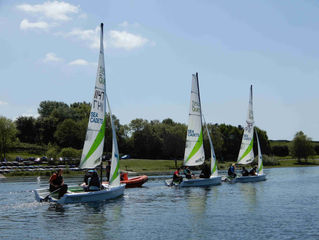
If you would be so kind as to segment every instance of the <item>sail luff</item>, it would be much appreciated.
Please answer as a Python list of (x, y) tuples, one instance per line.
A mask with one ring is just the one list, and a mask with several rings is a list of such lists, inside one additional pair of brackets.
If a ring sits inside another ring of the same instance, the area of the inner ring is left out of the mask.
[(184, 166), (195, 166), (200, 165), (204, 162), (205, 158), (203, 144), (203, 134), (202, 127), (201, 110), (201, 106), (200, 101), (199, 94), (198, 73), (192, 75), (192, 84), (190, 104), (188, 127), (187, 133), (185, 150), (184, 157)]
[(260, 145), (258, 136), (256, 127), (255, 129), (256, 139), (257, 140), (258, 154), (258, 165), (257, 170), (258, 174), (261, 174), (259, 175), (263, 174), (263, 166), (262, 155)]
[(101, 24), (100, 43), (100, 49), (96, 80), (95, 84), (95, 88), (93, 97), (87, 131), (81, 158), (80, 164), (80, 168), (94, 168), (101, 163), (103, 151), (105, 135), (105, 70), (104, 61), (103, 38), (103, 24)]
[(251, 163), (254, 159), (253, 146), (253, 132), (254, 126), (253, 107), (253, 103), (252, 84), (250, 87), (249, 105), (248, 108), (248, 113), (246, 122), (246, 126), (244, 129), (241, 145), (239, 153), (237, 160), (237, 163), (242, 164), (247, 164)]

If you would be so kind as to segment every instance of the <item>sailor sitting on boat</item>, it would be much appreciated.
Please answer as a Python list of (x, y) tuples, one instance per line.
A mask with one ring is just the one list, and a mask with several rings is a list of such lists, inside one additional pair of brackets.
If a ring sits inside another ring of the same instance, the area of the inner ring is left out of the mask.
[(64, 182), (62, 174), (63, 173), (62, 169), (58, 169), (50, 178), (49, 181), (50, 185), (49, 190), (51, 193), (56, 192), (58, 192), (58, 198), (60, 198), (66, 193), (68, 188), (67, 184), (64, 184)]
[(235, 172), (235, 163), (234, 163), (229, 167), (228, 172), (228, 176), (232, 178), (235, 178), (237, 176)]
[(96, 191), (100, 190), (100, 181), (97, 172), (94, 170), (88, 170), (84, 177), (84, 183), (81, 184), (85, 191)]
[(254, 167), (250, 170), (249, 175), (253, 176), (257, 175), (257, 167), (256, 166)]
[(183, 172), (184, 173), (186, 178), (188, 179), (192, 179), (196, 177), (195, 176), (191, 171), (188, 166), (185, 166)]
[(242, 167), (242, 176), (248, 176), (249, 174), (249, 173), (245, 167)]

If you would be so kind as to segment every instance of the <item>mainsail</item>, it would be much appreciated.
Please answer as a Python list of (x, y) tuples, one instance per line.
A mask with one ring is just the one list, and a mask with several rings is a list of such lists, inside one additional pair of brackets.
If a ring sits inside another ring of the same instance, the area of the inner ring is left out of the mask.
[(246, 125), (242, 139), (240, 150), (237, 161), (237, 163), (242, 164), (247, 164), (251, 163), (254, 159), (253, 144), (254, 123), (253, 110), (253, 99), (252, 90), (252, 86), (251, 84), (250, 91), (250, 96), (249, 103), (248, 114), (246, 122)]
[(218, 172), (216, 156), (215, 154), (213, 145), (209, 132), (205, 119), (204, 118), (204, 122), (206, 129), (210, 145), (211, 153), (211, 176), (214, 177), (218, 176)]
[(191, 97), (189, 115), (186, 143), (184, 158), (184, 166), (195, 166), (200, 165), (204, 163), (205, 157), (203, 145), (202, 117), (200, 98), (198, 78), (198, 73), (192, 75), (192, 82)]
[(100, 45), (100, 50), (95, 88), (94, 93), (93, 100), (91, 104), (91, 108), (87, 131), (81, 159), (80, 164), (80, 168), (93, 168), (100, 164), (102, 160), (103, 148), (104, 144), (105, 132), (105, 108), (106, 104), (105, 97), (105, 68), (104, 61), (103, 38), (103, 24), (101, 24)]
[(262, 155), (260, 145), (258, 136), (256, 128), (255, 127), (255, 132), (257, 141), (258, 151), (258, 167), (257, 171), (259, 175), (263, 174), (263, 166)]

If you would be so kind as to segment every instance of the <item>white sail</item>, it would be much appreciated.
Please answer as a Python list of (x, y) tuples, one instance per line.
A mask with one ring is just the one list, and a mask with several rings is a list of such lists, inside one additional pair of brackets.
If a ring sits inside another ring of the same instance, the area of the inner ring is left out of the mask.
[(263, 166), (262, 155), (260, 145), (258, 136), (256, 128), (255, 129), (256, 137), (258, 149), (258, 166), (257, 171), (259, 175), (262, 175), (263, 173)]
[(105, 132), (105, 70), (104, 61), (103, 38), (103, 24), (101, 24), (100, 45), (100, 50), (95, 88), (94, 93), (88, 125), (87, 131), (80, 164), (80, 168), (93, 168), (100, 164), (102, 160)]
[(249, 103), (248, 114), (246, 122), (246, 125), (242, 139), (240, 150), (237, 161), (237, 163), (242, 164), (247, 164), (251, 163), (254, 159), (253, 144), (253, 131), (254, 127), (253, 106), (253, 99), (252, 90), (252, 86), (251, 84), (250, 91), (250, 96)]
[(192, 82), (191, 97), (189, 115), (186, 143), (184, 158), (184, 166), (195, 166), (200, 165), (204, 163), (205, 157), (203, 145), (203, 137), (201, 113), (201, 108), (199, 88), (198, 79), (198, 73), (192, 75)]
[(109, 102), (107, 95), (106, 94), (106, 98), (108, 106), (110, 116), (110, 120), (112, 129), (112, 150), (111, 165), (109, 183), (112, 186), (120, 186), (120, 182), (119, 165), (119, 153), (118, 146), (117, 142), (115, 129), (112, 117), (112, 114)]
[(211, 139), (207, 125), (205, 119), (204, 121), (206, 128), (207, 133), (210, 145), (211, 153), (211, 177), (215, 177), (218, 176), (218, 172), (216, 156), (214, 150), (213, 144)]

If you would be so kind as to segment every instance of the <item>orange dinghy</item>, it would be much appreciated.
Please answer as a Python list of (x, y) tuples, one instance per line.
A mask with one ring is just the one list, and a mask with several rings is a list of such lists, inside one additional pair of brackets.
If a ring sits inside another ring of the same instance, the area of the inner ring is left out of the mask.
[[(131, 178), (128, 178), (128, 174), (126, 173), (122, 173), (121, 176), (121, 184), (126, 184), (126, 188), (130, 188), (141, 187), (144, 183), (148, 181), (148, 176), (144, 175)], [(109, 182), (103, 182), (103, 184), (107, 183)]]

